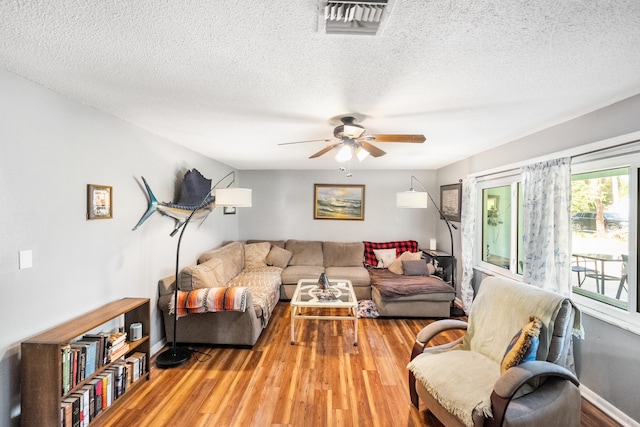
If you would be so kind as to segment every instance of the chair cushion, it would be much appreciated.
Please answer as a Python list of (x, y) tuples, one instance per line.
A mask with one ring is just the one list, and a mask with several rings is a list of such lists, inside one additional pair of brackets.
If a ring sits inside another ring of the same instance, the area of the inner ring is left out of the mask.
[(494, 385), (500, 376), (500, 368), (499, 364), (477, 352), (460, 350), (452, 350), (438, 353), (423, 353), (412, 360), (407, 367), (415, 377), (442, 407), (459, 419), (465, 426), (474, 426), (476, 420), (491, 416), (491, 407), (490, 396)]
[(361, 242), (323, 242), (323, 247), (324, 267), (363, 267), (364, 244)]
[(536, 355), (539, 343), (539, 337), (541, 322), (537, 317), (532, 317), (529, 322), (520, 330), (513, 337), (507, 348), (501, 364), (501, 373), (505, 372), (510, 368), (524, 362), (536, 360)]

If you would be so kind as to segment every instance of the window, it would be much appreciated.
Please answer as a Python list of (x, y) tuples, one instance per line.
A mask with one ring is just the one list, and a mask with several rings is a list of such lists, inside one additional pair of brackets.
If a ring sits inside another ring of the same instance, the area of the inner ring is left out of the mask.
[(633, 156), (615, 156), (607, 159), (590, 161), (572, 167), (572, 199), (571, 203), (572, 253), (573, 257), (572, 272), (572, 287), (574, 295), (591, 305), (604, 305), (628, 311), (630, 307), (630, 296), (636, 292), (630, 288), (630, 283), (636, 283), (635, 275), (630, 274), (629, 262), (630, 248), (630, 225), (629, 220), (631, 212), (630, 194), (633, 187), (637, 196), (637, 185), (632, 185), (632, 173), (634, 169), (630, 165), (636, 162), (637, 155)]
[(481, 244), (480, 264), (483, 268), (505, 274), (522, 274), (522, 191), (518, 176), (495, 180), (489, 180), (480, 184), (479, 196), (481, 200), (482, 224), (480, 228), (482, 246)]
[[(571, 250), (572, 256), (571, 271), (572, 298), (582, 309), (603, 320), (640, 334), (640, 293), (638, 289), (638, 213), (640, 186), (640, 144), (626, 144), (619, 140), (622, 145), (583, 155), (575, 154), (572, 161), (571, 210)], [(475, 252), (476, 267), (490, 274), (498, 274), (520, 279), (523, 272), (523, 191), (520, 173), (504, 176), (496, 175), (477, 181), (477, 196), (478, 220), (476, 241), (482, 242)]]

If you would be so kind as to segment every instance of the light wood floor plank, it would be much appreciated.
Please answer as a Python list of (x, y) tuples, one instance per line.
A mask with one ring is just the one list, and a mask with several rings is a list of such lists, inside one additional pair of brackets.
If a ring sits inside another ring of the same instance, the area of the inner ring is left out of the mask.
[[(359, 346), (354, 346), (353, 323), (345, 321), (296, 320), (295, 345), (290, 344), (290, 312), (288, 302), (279, 302), (268, 326), (253, 348), (199, 346), (189, 362), (174, 369), (160, 370), (152, 366), (151, 378), (115, 412), (106, 414), (99, 424), (109, 426), (191, 427), (196, 426), (270, 426), (274, 427), (297, 426), (375, 426), (442, 427), (430, 413), (412, 407), (408, 396), (406, 367), (416, 333), (433, 319), (359, 319)], [(582, 413), (582, 426), (618, 426), (614, 422), (585, 401)], [(448, 333), (437, 340), (442, 344), (456, 337), (455, 333)]]

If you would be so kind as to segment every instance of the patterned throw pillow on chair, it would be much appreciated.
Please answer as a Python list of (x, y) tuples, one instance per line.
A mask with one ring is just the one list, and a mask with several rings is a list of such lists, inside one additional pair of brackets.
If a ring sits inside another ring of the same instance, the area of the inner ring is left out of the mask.
[(507, 348), (501, 364), (501, 374), (503, 374), (510, 368), (518, 365), (522, 363), (536, 360), (536, 355), (539, 344), (539, 338), (541, 322), (537, 317), (532, 316), (528, 324), (515, 334)]

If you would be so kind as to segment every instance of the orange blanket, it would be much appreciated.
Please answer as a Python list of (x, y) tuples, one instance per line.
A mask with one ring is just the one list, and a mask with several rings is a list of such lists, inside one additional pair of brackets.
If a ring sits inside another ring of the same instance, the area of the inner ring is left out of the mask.
[[(248, 288), (244, 287), (221, 287), (216, 288), (206, 288), (190, 291), (178, 291), (178, 302), (177, 319), (192, 313), (216, 312), (223, 311), (245, 311)], [(174, 298), (172, 298), (169, 304), (170, 314), (174, 314)]]

